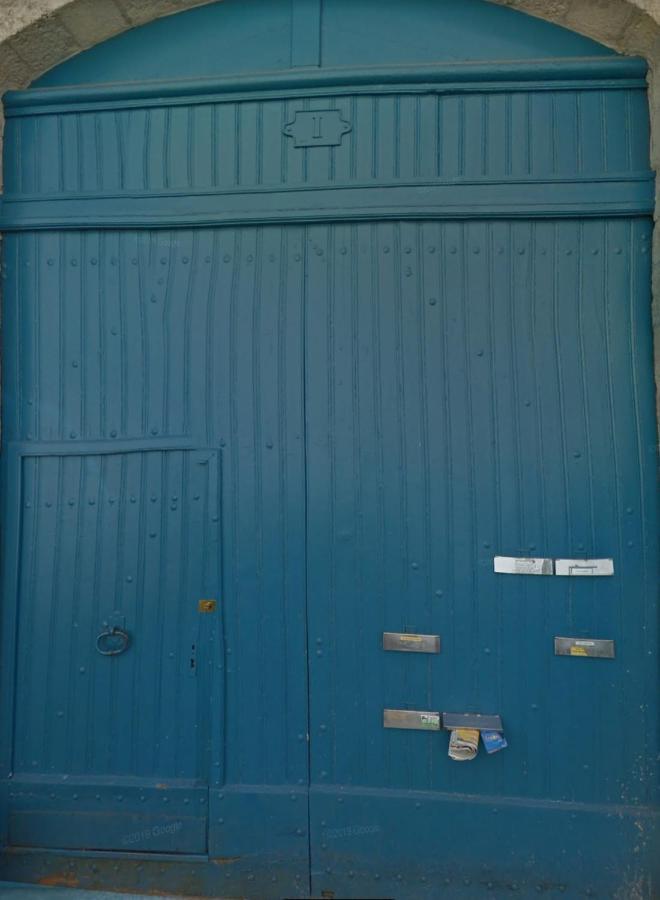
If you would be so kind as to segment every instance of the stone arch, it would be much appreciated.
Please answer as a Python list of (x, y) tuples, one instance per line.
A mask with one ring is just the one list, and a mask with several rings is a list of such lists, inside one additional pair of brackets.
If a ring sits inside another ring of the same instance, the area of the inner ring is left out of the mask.
[[(209, 3), (214, 0), (5, 0), (0, 30), (0, 91), (25, 87), (44, 72), (70, 57), (129, 29), (162, 17)], [(600, 42), (621, 53), (644, 57), (649, 64), (649, 97), (651, 120), (651, 166), (660, 174), (660, 0), (489, 0), (564, 27)], [(660, 226), (656, 226), (654, 237), (653, 276), (654, 316), (654, 342), (656, 361), (656, 381), (660, 389)], [(660, 186), (656, 201), (655, 220), (660, 220)], [(659, 389), (658, 418), (660, 424), (660, 393)]]
[[(45, 71), (77, 53), (129, 29), (149, 22), (157, 18), (207, 4), (214, 0), (26, 0), (11, 0), (3, 12), (3, 20), (0, 24), (0, 86), (3, 90), (24, 87)], [(660, 8), (655, 0), (490, 0), (578, 32), (625, 54), (644, 56), (652, 65), (660, 62)]]

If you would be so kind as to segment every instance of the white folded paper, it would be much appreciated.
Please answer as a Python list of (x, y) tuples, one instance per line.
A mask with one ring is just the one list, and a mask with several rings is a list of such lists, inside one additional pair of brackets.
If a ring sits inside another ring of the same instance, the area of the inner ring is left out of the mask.
[(461, 728), (451, 730), (448, 754), (451, 759), (458, 761), (466, 761), (474, 759), (478, 751), (480, 733), (478, 729)]

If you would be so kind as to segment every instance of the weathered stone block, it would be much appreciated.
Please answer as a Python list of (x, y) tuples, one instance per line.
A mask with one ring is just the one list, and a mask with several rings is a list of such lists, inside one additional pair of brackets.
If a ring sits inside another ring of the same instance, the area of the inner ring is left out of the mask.
[(107, 39), (125, 30), (129, 25), (129, 21), (113, 0), (77, 0), (79, 1), (63, 8), (58, 14), (66, 29), (71, 32), (79, 44), (85, 48)]
[(568, 26), (598, 41), (609, 43), (621, 38), (634, 13), (634, 9), (629, 3), (618, 0), (572, 0), (564, 20)]
[(204, 5), (213, 0), (117, 0), (118, 5), (131, 24), (138, 25), (146, 23), (156, 18), (185, 10), (197, 6)]
[(29, 67), (33, 72), (35, 77), (51, 68), (55, 65), (78, 52), (81, 48), (72, 34), (55, 15), (51, 14), (40, 19), (11, 38), (9, 42), (10, 46)]
[(619, 49), (623, 52), (630, 55), (637, 55), (653, 59), (660, 53), (660, 37), (657, 23), (648, 15), (640, 12), (634, 14), (624, 32)]
[(571, 0), (492, 0), (492, 2), (497, 2), (502, 5), (506, 5), (531, 15), (552, 21), (557, 22), (562, 20), (571, 5)]
[(649, 104), (651, 123), (651, 165), (656, 171), (660, 172), (660, 67), (655, 67), (650, 70), (648, 78), (649, 88)]
[(0, 50), (0, 93), (8, 89), (25, 86), (29, 83), (33, 75), (32, 71), (28, 65), (5, 43)]
[(72, 0), (2, 0), (2, 13), (0, 17), (0, 40), (16, 34), (48, 14), (65, 5)]
[(660, 3), (656, 0), (630, 0), (631, 3), (641, 9), (646, 11), (651, 15), (655, 14), (656, 18), (660, 12)]

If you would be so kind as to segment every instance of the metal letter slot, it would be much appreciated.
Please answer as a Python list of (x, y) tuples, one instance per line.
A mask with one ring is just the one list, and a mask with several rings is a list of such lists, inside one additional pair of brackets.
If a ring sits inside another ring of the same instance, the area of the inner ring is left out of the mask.
[(555, 655), (600, 658), (615, 658), (615, 646), (613, 640), (605, 639), (594, 639), (563, 637), (554, 637), (554, 649)]
[(460, 728), (464, 728), (503, 732), (503, 727), (500, 715), (469, 713), (448, 713), (444, 712), (442, 718), (443, 729), (450, 730)]
[(422, 653), (440, 653), (440, 639), (438, 635), (420, 634), (398, 633), (385, 632), (383, 635), (383, 649), (389, 651), (415, 652)]
[(428, 731), (439, 731), (441, 727), (441, 717), (439, 712), (429, 711), (419, 711), (396, 709), (384, 709), (383, 714), (383, 726), (386, 728), (409, 729)]
[(611, 576), (614, 572), (613, 559), (557, 559), (555, 563), (555, 574), (563, 576)]
[(553, 564), (553, 560), (549, 558), (521, 558), (497, 556), (494, 559), (494, 569), (495, 573), (519, 575), (552, 575), (554, 570)]

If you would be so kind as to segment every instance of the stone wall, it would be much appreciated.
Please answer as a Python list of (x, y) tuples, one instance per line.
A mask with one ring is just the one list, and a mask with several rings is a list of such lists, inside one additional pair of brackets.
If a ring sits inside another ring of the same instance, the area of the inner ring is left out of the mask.
[[(41, 74), (63, 60), (116, 34), (159, 17), (204, 4), (207, 0), (0, 0), (0, 94), (8, 89), (24, 87)], [(490, 0), (566, 27), (605, 44), (622, 53), (645, 57), (649, 63), (649, 95), (652, 140), (651, 157), (653, 168), (660, 174), (660, 0)], [(656, 381), (660, 386), (660, 221), (660, 178), (658, 178), (653, 266), (654, 324), (656, 366)], [(660, 394), (659, 390), (658, 417), (660, 425)]]

